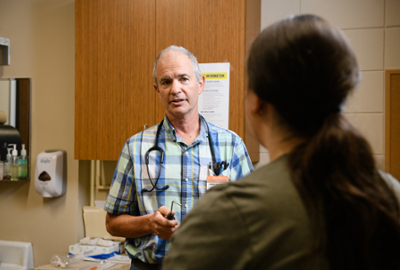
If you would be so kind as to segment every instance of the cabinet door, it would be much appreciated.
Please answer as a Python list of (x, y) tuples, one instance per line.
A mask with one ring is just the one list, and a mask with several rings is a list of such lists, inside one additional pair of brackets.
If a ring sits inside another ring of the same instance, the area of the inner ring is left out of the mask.
[[(194, 1), (180, 0), (156, 0), (156, 48), (157, 52), (171, 45), (183, 46), (192, 52), (197, 58), (199, 63), (230, 62), (231, 67), (230, 82), (229, 128), (237, 133), (245, 142), (253, 162), (259, 161), (259, 145), (247, 130), (245, 122), (244, 105), (244, 97), (246, 85), (246, 75), (245, 64), (248, 50), (251, 42), (260, 31), (261, 4), (259, 0), (198, 0)], [(157, 102), (157, 118), (162, 119), (164, 112), (161, 102)]]
[(130, 136), (142, 130), (144, 125), (155, 125), (155, 103), (157, 99), (156, 93), (153, 87), (152, 68), (155, 57), (155, 0), (121, 0), (115, 1), (75, 0), (76, 13), (76, 28), (75, 121), (75, 159), (86, 160), (117, 160), (124, 143)]

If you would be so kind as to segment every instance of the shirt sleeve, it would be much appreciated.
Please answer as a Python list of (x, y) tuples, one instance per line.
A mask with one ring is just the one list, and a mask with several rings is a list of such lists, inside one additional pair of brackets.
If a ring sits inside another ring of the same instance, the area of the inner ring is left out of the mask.
[(112, 214), (126, 214), (137, 215), (137, 200), (135, 183), (134, 176), (134, 162), (130, 153), (129, 144), (129, 139), (124, 145), (118, 161), (116, 169), (114, 173), (112, 182), (105, 206), (104, 210)]
[(241, 178), (254, 171), (254, 169), (248, 153), (245, 145), (242, 139), (239, 139), (239, 141), (235, 146), (233, 149), (233, 154), (232, 158), (231, 163), (230, 181), (235, 181)]

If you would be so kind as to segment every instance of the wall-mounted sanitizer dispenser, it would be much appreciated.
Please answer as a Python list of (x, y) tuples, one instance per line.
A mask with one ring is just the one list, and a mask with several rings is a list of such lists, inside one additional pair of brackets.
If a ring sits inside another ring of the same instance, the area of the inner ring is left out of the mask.
[(66, 191), (66, 151), (62, 150), (48, 150), (38, 154), (36, 162), (35, 175), (35, 188), (36, 192), (46, 198), (57, 197), (64, 195)]

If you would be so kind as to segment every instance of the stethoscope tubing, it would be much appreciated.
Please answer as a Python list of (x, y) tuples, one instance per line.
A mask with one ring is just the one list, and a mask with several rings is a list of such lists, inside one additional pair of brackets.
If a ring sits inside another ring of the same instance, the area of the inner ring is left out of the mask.
[[(161, 167), (160, 169), (155, 183), (154, 184), (152, 180), (149, 171), (149, 156), (152, 151), (159, 151), (161, 156), (160, 159), (160, 163), (162, 167), (164, 160), (164, 152), (162, 148), (158, 146), (158, 140), (161, 129), (163, 125), (164, 119), (158, 124), (157, 129), (156, 136), (154, 145), (146, 151), (145, 156), (145, 160), (148, 176), (153, 188), (149, 190), (145, 188), (141, 192), (150, 192), (155, 189), (161, 191), (169, 188), (168, 184), (160, 188), (157, 187), (161, 171)], [(215, 175), (219, 175), (221, 171), (226, 169), (230, 165), (226, 161), (216, 162), (214, 150), (212, 146), (212, 140), (209, 125), (201, 115), (199, 116), (203, 119), (207, 126), (208, 140), (212, 158), (212, 164), (213, 170)]]

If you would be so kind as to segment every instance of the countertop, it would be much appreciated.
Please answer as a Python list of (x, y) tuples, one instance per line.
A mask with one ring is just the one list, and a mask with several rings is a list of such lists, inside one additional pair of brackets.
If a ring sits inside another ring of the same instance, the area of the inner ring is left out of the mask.
[[(67, 270), (94, 270), (103, 269), (100, 267), (100, 263), (99, 263), (87, 261), (75, 264), (74, 264), (67, 268)], [(122, 263), (117, 263), (113, 266), (105, 269), (106, 270), (129, 270), (131, 265), (130, 264)], [(58, 267), (54, 267), (49, 264), (33, 268), (30, 270), (62, 270), (63, 268)]]

